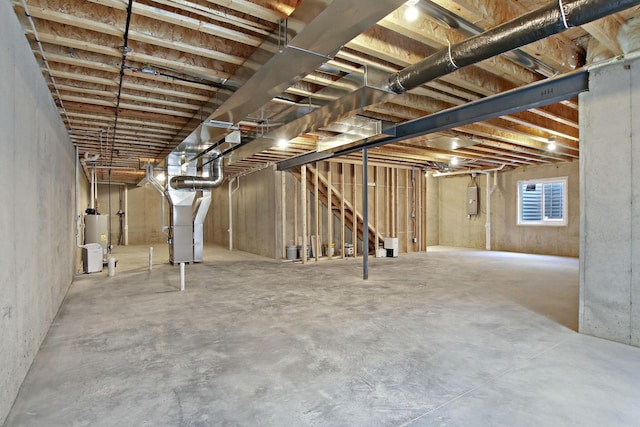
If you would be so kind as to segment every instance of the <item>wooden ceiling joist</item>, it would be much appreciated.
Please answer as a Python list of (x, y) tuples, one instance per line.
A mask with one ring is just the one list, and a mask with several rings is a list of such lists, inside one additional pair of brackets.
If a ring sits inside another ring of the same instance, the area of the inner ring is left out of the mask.
[[(27, 37), (72, 138), (82, 152), (101, 152), (109, 165), (138, 168), (141, 156), (160, 161), (233, 92), (228, 81), (242, 81), (260, 65), (251, 63), (254, 52), (300, 4), (300, 0), (135, 0), (127, 39), (130, 50), (122, 60), (128, 0), (25, 0), (38, 34), (38, 41), (24, 15), (22, 0), (12, 0)], [(477, 28), (451, 26), (421, 7), (417, 20), (408, 22), (401, 7), (346, 44), (317, 70), (309, 69), (289, 87), (285, 87), (251, 116), (236, 119), (244, 132), (255, 132), (257, 124), (311, 98), (324, 97), (318, 91), (339, 84), (342, 77), (370, 66), (392, 74), (483, 29), (489, 29), (548, 3), (548, 0), (430, 0)], [(449, 162), (454, 155), (463, 161), (461, 168), (492, 168), (503, 164), (511, 167), (577, 160), (580, 146), (578, 100), (573, 99), (428, 135), (369, 150), (371, 163), (426, 170)], [(545, 75), (507, 55), (499, 55), (426, 83), (401, 96), (390, 97), (382, 104), (361, 106), (358, 115), (399, 124), (544, 80)], [(640, 7), (635, 7), (521, 48), (524, 52), (561, 74), (581, 66), (588, 40), (596, 40), (614, 55), (622, 54), (616, 35), (626, 20), (640, 16)], [(283, 160), (314, 151), (319, 138), (336, 134), (319, 129), (292, 140), (286, 149), (270, 148), (244, 159), (229, 155), (228, 173), (239, 176)], [(451, 150), (432, 138), (455, 137), (472, 139), (474, 144)], [(144, 170), (113, 170), (111, 178), (140, 182)], [(343, 159), (348, 162), (361, 162), (361, 154), (353, 153)], [(557, 150), (547, 150), (550, 136), (556, 139)], [(100, 176), (109, 176), (103, 169)]]

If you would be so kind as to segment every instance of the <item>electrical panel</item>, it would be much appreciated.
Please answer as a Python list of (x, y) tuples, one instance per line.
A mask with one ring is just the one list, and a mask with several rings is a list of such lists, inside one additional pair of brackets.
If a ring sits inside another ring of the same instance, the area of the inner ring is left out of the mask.
[(478, 186), (467, 187), (467, 216), (473, 216), (478, 215)]

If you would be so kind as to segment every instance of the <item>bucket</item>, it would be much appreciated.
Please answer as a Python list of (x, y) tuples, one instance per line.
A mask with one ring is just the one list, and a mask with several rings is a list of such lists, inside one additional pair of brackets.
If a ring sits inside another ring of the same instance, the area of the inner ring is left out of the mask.
[(327, 244), (323, 245), (325, 256), (333, 256), (335, 253), (335, 243), (329, 243), (331, 244)]
[(297, 257), (297, 247), (292, 245), (290, 246), (286, 246), (286, 256), (287, 260), (295, 260)]
[[(303, 246), (302, 245), (298, 245), (297, 248), (297, 258), (301, 259), (303, 254), (302, 250)], [(306, 251), (307, 259), (310, 258), (310, 249), (309, 245), (306, 245)]]
[(347, 243), (344, 246), (344, 255), (347, 257), (353, 257), (354, 255), (354, 251), (353, 244)]

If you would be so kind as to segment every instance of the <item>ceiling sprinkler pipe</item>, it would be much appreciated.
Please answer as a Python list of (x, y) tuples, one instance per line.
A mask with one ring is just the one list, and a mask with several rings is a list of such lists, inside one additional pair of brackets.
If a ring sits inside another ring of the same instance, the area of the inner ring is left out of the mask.
[(455, 71), (460, 68), (471, 65), (545, 38), (562, 32), (569, 28), (582, 25), (640, 4), (640, 0), (555, 0), (547, 5), (471, 38), (442, 50), (421, 61), (406, 68), (390, 76), (387, 82), (389, 90), (400, 94)]

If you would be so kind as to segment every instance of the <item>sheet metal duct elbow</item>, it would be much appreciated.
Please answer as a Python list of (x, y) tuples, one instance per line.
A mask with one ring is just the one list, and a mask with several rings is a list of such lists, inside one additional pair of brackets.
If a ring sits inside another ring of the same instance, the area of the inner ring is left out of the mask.
[(218, 157), (206, 166), (209, 170), (209, 177), (193, 176), (175, 176), (171, 178), (169, 184), (172, 189), (180, 189), (205, 190), (215, 188), (220, 186), (224, 179), (223, 168), (222, 163), (223, 159), (222, 157)]

